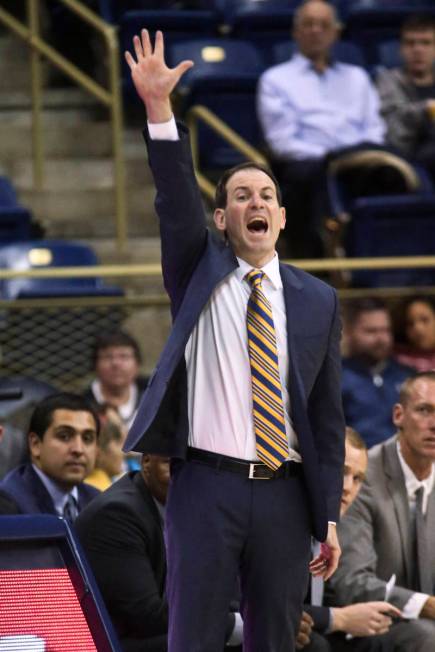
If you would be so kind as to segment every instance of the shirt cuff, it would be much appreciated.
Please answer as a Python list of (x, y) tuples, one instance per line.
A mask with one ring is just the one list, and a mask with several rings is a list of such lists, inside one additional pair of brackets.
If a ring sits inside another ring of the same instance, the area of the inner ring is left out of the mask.
[(338, 524), (334, 521), (328, 521), (328, 524), (336, 526)]
[(230, 637), (226, 643), (226, 646), (238, 646), (242, 644), (243, 640), (243, 621), (240, 613), (236, 612), (234, 613), (235, 619), (234, 627)]
[(413, 594), (408, 601), (404, 606), (402, 610), (402, 617), (405, 619), (414, 619), (418, 618), (423, 607), (429, 596), (425, 594), (419, 593), (413, 593)]
[(164, 140), (175, 141), (179, 140), (179, 137), (175, 119), (173, 115), (172, 115), (170, 120), (166, 122), (162, 123), (147, 123), (149, 135), (151, 140)]

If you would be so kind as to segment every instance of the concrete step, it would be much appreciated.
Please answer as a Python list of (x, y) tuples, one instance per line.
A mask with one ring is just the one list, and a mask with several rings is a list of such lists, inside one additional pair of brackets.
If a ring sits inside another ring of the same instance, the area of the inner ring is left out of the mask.
[[(44, 190), (40, 191), (24, 190), (20, 192), (20, 199), (24, 205), (30, 207), (35, 217), (46, 228), (48, 237), (80, 237), (84, 238), (97, 237), (114, 237), (116, 231), (115, 226), (115, 194), (113, 189), (101, 189), (67, 190)], [(154, 216), (154, 190), (150, 185), (139, 188), (130, 188), (127, 193), (129, 236), (158, 236), (158, 228), (157, 221)]]
[[(83, 191), (84, 190), (114, 188), (114, 162), (112, 158), (63, 158), (46, 160), (44, 166), (45, 179), (43, 188), (48, 191), (73, 190)], [(151, 173), (143, 155), (141, 160), (130, 159), (125, 160), (126, 185), (128, 189), (134, 187), (142, 188), (152, 183)], [(21, 159), (9, 162), (6, 166), (6, 171), (14, 181), (15, 186), (19, 192), (33, 189), (32, 161), (28, 159)]]

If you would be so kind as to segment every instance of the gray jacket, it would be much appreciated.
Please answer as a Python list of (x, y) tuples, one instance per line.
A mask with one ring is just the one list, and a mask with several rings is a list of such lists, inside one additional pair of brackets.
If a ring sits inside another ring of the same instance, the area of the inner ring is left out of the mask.
[(381, 113), (387, 125), (387, 142), (395, 147), (405, 155), (413, 156), (431, 122), (426, 111), (426, 101), (419, 99), (414, 87), (402, 69), (383, 69), (378, 75), (376, 82), (381, 101)]
[[(411, 588), (414, 567), (409, 506), (404, 478), (396, 448), (396, 436), (370, 450), (367, 477), (358, 497), (338, 527), (339, 539), (343, 550), (338, 569), (329, 582), (330, 600), (335, 604), (343, 605), (359, 602), (385, 599), (386, 585), (392, 574), (396, 574), (396, 585), (389, 597), (389, 602), (402, 609), (414, 592)], [(429, 498), (426, 519), (429, 536), (430, 566), (435, 584), (435, 488)]]

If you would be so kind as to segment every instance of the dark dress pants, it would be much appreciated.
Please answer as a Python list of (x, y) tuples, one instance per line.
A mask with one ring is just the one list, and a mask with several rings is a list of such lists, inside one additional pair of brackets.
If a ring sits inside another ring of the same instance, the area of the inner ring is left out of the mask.
[(251, 480), (239, 474), (215, 469), (197, 462), (176, 461), (172, 468), (165, 523), (168, 566), (167, 593), (169, 608), (169, 652), (219, 652), (223, 649), (229, 604), (233, 596), (236, 579), (240, 574), (241, 592), (241, 611), (244, 622), (244, 652), (293, 652), (295, 635), (298, 629), (308, 582), (308, 566), (311, 552), (310, 521), (306, 491), (301, 476), (268, 480)]

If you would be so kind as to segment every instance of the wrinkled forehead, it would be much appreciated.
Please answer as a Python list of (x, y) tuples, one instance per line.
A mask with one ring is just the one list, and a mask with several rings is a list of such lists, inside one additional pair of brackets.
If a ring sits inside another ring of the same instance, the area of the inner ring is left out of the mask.
[(233, 195), (239, 188), (260, 191), (269, 189), (276, 195), (276, 189), (275, 184), (271, 177), (261, 170), (254, 168), (247, 168), (236, 172), (228, 179), (226, 186), (228, 196)]

